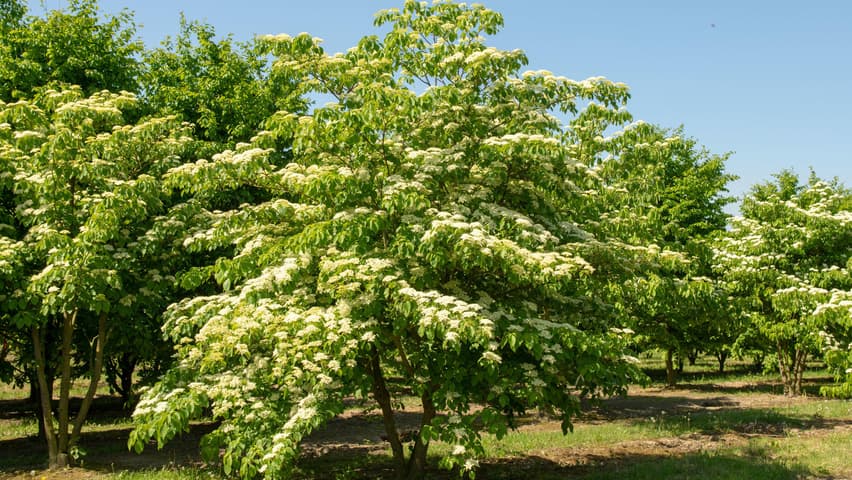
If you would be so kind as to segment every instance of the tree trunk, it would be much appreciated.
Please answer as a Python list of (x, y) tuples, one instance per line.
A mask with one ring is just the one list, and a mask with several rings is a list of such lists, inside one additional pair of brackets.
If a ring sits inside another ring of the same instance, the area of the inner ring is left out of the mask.
[(406, 465), (404, 449), (400, 439), (395, 420), (390, 396), (381, 366), (378, 350), (373, 346), (371, 354), (369, 371), (372, 377), (373, 394), (382, 411), (383, 421), (387, 439), (391, 445), (395, 467), (398, 478), (403, 479), (406, 471)]
[(804, 393), (802, 387), (803, 374), (806, 363), (807, 355), (808, 355), (806, 351), (797, 349), (796, 352), (796, 360), (794, 372), (795, 377), (794, 380), (794, 395), (801, 395)]
[(134, 400), (133, 383), (133, 376), (138, 362), (136, 357), (134, 354), (124, 353), (119, 360), (119, 381), (120, 388), (117, 389), (122, 397), (123, 402), (127, 408), (132, 408), (131, 404)]
[(36, 364), (36, 373), (39, 385), (39, 393), (42, 413), (41, 424), (42, 422), (48, 449), (49, 460), (48, 464), (50, 468), (55, 468), (59, 466), (58, 444), (54, 428), (52, 410), (51, 406), (52, 400), (45, 373), (46, 367), (46, 361), (43, 349), (41, 330), (39, 326), (33, 326), (31, 330), (34, 349), (34, 353)]
[(763, 353), (757, 353), (752, 356), (753, 366), (755, 370), (762, 372), (764, 369), (764, 363), (765, 357)]
[(789, 352), (781, 341), (777, 341), (776, 344), (779, 369), (781, 373), (785, 396), (796, 396), (801, 395), (801, 386), (804, 363), (807, 356), (807, 353), (797, 348), (791, 348)]
[(688, 364), (691, 366), (695, 366), (699, 353), (697, 350), (694, 350), (689, 353), (687, 357), (688, 359)]
[(427, 457), (426, 458), (429, 442), (423, 439), (422, 433), (425, 427), (431, 424), (437, 413), (436, 409), (431, 397), (432, 392), (427, 390), (422, 394), (421, 399), (423, 410), (419, 431), (416, 436), (414, 446), (408, 464), (406, 478), (408, 480), (420, 480), (425, 478), (426, 463)]
[[(55, 378), (53, 369), (50, 367), (50, 363), (44, 356), (44, 369), (45, 383), (48, 389), (47, 396), (51, 410), (44, 412), (41, 400), (41, 391), (38, 371), (38, 367), (34, 365), (33, 370), (27, 374), (30, 378), (30, 390), (28, 399), (28, 403), (32, 404), (38, 420), (38, 439), (43, 442), (47, 442), (47, 437), (44, 420), (44, 415), (53, 415), (53, 385)], [(41, 352), (45, 352), (45, 347), (40, 345)], [(45, 341), (44, 336), (41, 336), (40, 340)]]
[(104, 346), (107, 341), (107, 336), (106, 322), (107, 314), (103, 311), (99, 317), (97, 342), (95, 346), (95, 356), (89, 384), (88, 388), (79, 410), (76, 415), (71, 436), (69, 443), (69, 447), (76, 445), (81, 433), (82, 426), (85, 421), (87, 414), (97, 390), (98, 385), (103, 366)]
[(666, 353), (665, 361), (667, 381), (667, 385), (671, 387), (675, 386), (677, 381), (673, 358), (674, 354), (674, 349), (669, 349)]
[(72, 312), (63, 313), (62, 346), (60, 362), (60, 381), (59, 404), (58, 435), (58, 446), (57, 467), (63, 467), (69, 466), (69, 439), (69, 409), (71, 382), (71, 364), (73, 332), (77, 314), (77, 309)]
[(723, 350), (716, 353), (716, 357), (718, 362), (719, 369), (719, 373), (724, 373), (724, 370), (725, 364), (729, 354), (728, 352)]

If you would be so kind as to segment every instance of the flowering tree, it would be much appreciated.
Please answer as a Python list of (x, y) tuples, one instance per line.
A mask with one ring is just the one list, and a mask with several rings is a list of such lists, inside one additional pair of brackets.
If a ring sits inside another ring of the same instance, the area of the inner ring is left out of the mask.
[(808, 355), (819, 353), (826, 344), (826, 339), (838, 333), (847, 339), (852, 323), (850, 261), (852, 257), (852, 214), (850, 210), (850, 192), (837, 182), (824, 182), (812, 175), (806, 185), (800, 185), (797, 177), (792, 172), (782, 172), (776, 176), (776, 182), (757, 185), (742, 203), (743, 216), (734, 219), (730, 231), (719, 241), (716, 260), (728, 290), (737, 302), (737, 307), (747, 315), (755, 331), (766, 338), (775, 348), (786, 395), (801, 394), (802, 375)]
[[(27, 331), (36, 367), (50, 466), (65, 466), (77, 442), (100, 377), (105, 346), (113, 323), (131, 322), (140, 312), (139, 306), (147, 304), (170, 282), (155, 270), (140, 269), (140, 262), (158, 252), (148, 252), (138, 240), (162, 205), (158, 176), (178, 163), (178, 154), (186, 142), (183, 126), (173, 118), (152, 119), (136, 125), (125, 124), (123, 112), (136, 106), (136, 98), (125, 92), (118, 94), (103, 91), (86, 98), (78, 86), (60, 91), (46, 89), (32, 100), (0, 105), (0, 156), (6, 180), (13, 178), (15, 185), (6, 199), (14, 204), (14, 222), (24, 231), (0, 239), (0, 272), (10, 283), (5, 286), (2, 318), (4, 331)], [(74, 356), (91, 357), (88, 390), (75, 418), (70, 417), (69, 400)], [(57, 420), (51, 413), (53, 375), (49, 375), (45, 338), (48, 334), (59, 340), (59, 366), (60, 388)], [(74, 351), (74, 337), (89, 331), (90, 350)]]
[[(184, 197), (208, 199), (244, 186), (266, 194), (268, 199), (216, 212), (194, 199), (175, 207), (175, 215), (194, 216), (182, 245), (191, 252), (232, 252), (180, 276), (187, 289), (215, 280), (221, 290), (183, 300), (168, 308), (164, 330), (177, 344), (177, 363), (138, 403), (130, 445), (140, 451), (151, 438), (162, 445), (207, 410), (222, 424), (204, 439), (202, 450), (214, 458), (220, 454), (225, 472), (280, 478), (295, 461), (300, 439), (343, 410), (347, 396), (371, 397), (380, 407), (399, 478), (422, 478), (429, 442), (442, 441), (455, 446), (441, 465), (467, 471), (475, 468), (482, 431), (504, 436), (515, 414), (540, 405), (558, 413), (567, 432), (582, 397), (619, 393), (639, 374), (634, 359), (622, 353), (626, 337), (601, 294), (628, 255), (654, 257), (655, 251), (598, 240), (578, 226), (575, 216), (587, 208), (590, 144), (600, 132), (629, 118), (623, 110), (627, 87), (598, 78), (578, 82), (543, 71), (518, 73), (527, 60), (521, 51), (502, 51), (485, 45), (483, 37), (500, 29), (502, 16), (482, 7), (439, 2), (432, 5), (408, 1), (402, 10), (380, 11), (376, 21), (390, 30), (382, 40), (368, 36), (344, 54), (328, 55), (310, 35), (265, 37), (278, 79), (335, 99), (307, 116), (281, 110), (252, 141), (204, 160), (171, 169), (164, 181)], [(420, 425), (407, 450), (393, 411), (403, 395), (418, 397), (422, 408)], [(269, 147), (284, 139), (293, 146), (285, 152)], [(554, 110), (572, 116), (566, 125), (553, 115)]]
[(672, 386), (676, 381), (674, 357), (678, 353), (681, 358), (698, 345), (710, 349), (706, 335), (718, 329), (725, 320), (720, 303), (720, 289), (711, 277), (711, 253), (707, 241), (708, 237), (724, 229), (727, 216), (722, 208), (734, 199), (724, 195), (726, 184), (735, 177), (724, 172), (725, 156), (712, 155), (698, 148), (694, 140), (682, 137), (681, 132), (671, 132), (640, 121), (629, 125), (612, 135), (598, 138), (592, 145), (600, 153), (591, 157), (590, 166), (595, 174), (591, 186), (596, 194), (589, 203), (595, 210), (585, 215), (585, 228), (603, 238), (616, 238), (631, 247), (645, 246), (659, 252), (658, 256), (634, 269), (627, 281), (622, 281), (623, 275), (614, 276), (611, 288), (613, 302), (620, 306), (628, 324), (637, 332), (636, 339), (639, 348), (659, 348), (666, 353), (667, 382)]

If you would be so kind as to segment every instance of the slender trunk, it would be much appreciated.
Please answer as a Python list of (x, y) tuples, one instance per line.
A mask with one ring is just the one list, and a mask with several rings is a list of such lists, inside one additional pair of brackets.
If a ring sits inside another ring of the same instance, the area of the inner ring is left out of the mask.
[(421, 399), (423, 410), (419, 432), (416, 436), (413, 450), (408, 462), (406, 480), (419, 480), (425, 478), (427, 453), (429, 442), (423, 439), (423, 435), (424, 427), (429, 426), (437, 414), (436, 409), (431, 397), (432, 392), (428, 390), (421, 395)]
[(724, 369), (726, 361), (728, 356), (728, 352), (726, 351), (721, 351), (716, 353), (716, 357), (718, 362), (719, 369), (719, 373), (724, 373)]
[(807, 355), (806, 351), (796, 349), (796, 358), (794, 374), (795, 374), (794, 383), (794, 395), (802, 395), (803, 392), (802, 387), (802, 383), (804, 368), (806, 364)]
[(72, 344), (74, 325), (76, 320), (77, 310), (63, 314), (62, 344), (60, 373), (59, 412), (58, 429), (59, 439), (57, 463), (59, 467), (69, 466), (69, 408), (71, 381), (71, 368)]
[(79, 439), (83, 423), (84, 423), (89, 409), (96, 393), (103, 365), (104, 347), (107, 340), (106, 321), (107, 314), (102, 312), (99, 318), (97, 342), (95, 346), (95, 356), (89, 384), (88, 388), (79, 410), (76, 415), (70, 440), (69, 446), (75, 445)]
[(666, 353), (665, 361), (667, 381), (667, 385), (672, 387), (676, 385), (676, 372), (675, 372), (673, 359), (674, 351), (673, 349), (668, 349)]
[(128, 353), (122, 355), (119, 361), (119, 381), (120, 388), (118, 389), (126, 408), (132, 408), (131, 403), (133, 400), (134, 395), (133, 388), (133, 376), (137, 363), (137, 359), (135, 355)]
[(693, 350), (687, 355), (689, 365), (691, 366), (695, 366), (699, 354), (697, 350)]
[[(38, 440), (47, 442), (47, 435), (45, 429), (45, 425), (43, 421), (44, 415), (53, 415), (52, 406), (54, 373), (50, 366), (50, 362), (44, 357), (44, 370), (45, 382), (48, 388), (47, 397), (52, 410), (43, 411), (41, 400), (41, 390), (38, 371), (38, 367), (33, 367), (32, 371), (28, 373), (30, 380), (30, 389), (28, 402), (32, 404), (35, 412), (38, 417)], [(42, 343), (40, 346), (41, 352), (44, 352), (45, 348)]]
[(45, 373), (46, 367), (46, 360), (43, 349), (41, 332), (39, 326), (32, 326), (32, 336), (36, 366), (36, 373), (39, 386), (39, 392), (42, 414), (41, 423), (42, 423), (48, 447), (49, 463), (49, 468), (55, 468), (59, 466), (58, 444), (57, 443), (56, 433), (54, 429), (51, 405), (52, 399), (49, 393), (51, 391), (48, 387), (47, 380)]
[(387, 386), (382, 370), (380, 362), (379, 354), (375, 346), (373, 346), (370, 361), (370, 372), (373, 382), (373, 394), (382, 411), (383, 421), (387, 438), (391, 446), (392, 451), (397, 473), (399, 478), (403, 478), (406, 470), (405, 452), (401, 442), (395, 421), (390, 395)]

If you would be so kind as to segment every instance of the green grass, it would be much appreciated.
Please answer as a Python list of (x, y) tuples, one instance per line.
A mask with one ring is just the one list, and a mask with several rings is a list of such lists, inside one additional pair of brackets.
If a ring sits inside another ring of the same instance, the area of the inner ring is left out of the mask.
[[(780, 408), (758, 409), (728, 409), (693, 413), (665, 414), (645, 418), (614, 420), (596, 424), (579, 424), (572, 433), (564, 435), (558, 430), (521, 429), (510, 433), (500, 441), (490, 434), (483, 437), (483, 446), (488, 458), (500, 458), (508, 456), (521, 456), (529, 452), (558, 448), (599, 446), (634, 440), (648, 440), (686, 435), (692, 433), (715, 434), (733, 433), (752, 434), (780, 434), (793, 429), (806, 429), (822, 427), (836, 423), (852, 421), (852, 403), (839, 400), (816, 400), (811, 402)], [(453, 447), (443, 444), (434, 444), (429, 451), (437, 456), (448, 454)]]
[(587, 480), (620, 480), (626, 478), (641, 480), (714, 478), (713, 479), (735, 479), (750, 478), (787, 480), (818, 477), (833, 478), (849, 478), (852, 472), (847, 453), (852, 447), (852, 431), (831, 433), (817, 437), (797, 436), (778, 438), (756, 438), (749, 440), (745, 446), (722, 448), (710, 451), (671, 457), (636, 458), (632, 461), (599, 468), (582, 477)]
[(105, 478), (117, 480), (206, 480), (223, 478), (217, 471), (208, 469), (193, 467), (178, 467), (174, 468), (169, 468), (153, 469), (134, 471), (125, 471), (109, 473), (105, 474)]
[[(852, 469), (846, 455), (852, 448), (852, 402), (811, 398), (791, 400), (787, 405), (771, 408), (737, 408), (712, 401), (721, 396), (737, 396), (737, 401), (749, 405), (748, 396), (781, 393), (777, 375), (754, 372), (746, 362), (731, 361), (725, 374), (716, 373), (715, 359), (703, 358), (694, 366), (686, 366), (679, 388), (658, 394), (656, 387), (642, 392), (625, 418), (625, 403), (616, 402), (590, 414), (592, 421), (578, 422), (574, 432), (563, 436), (556, 423), (545, 427), (530, 425), (512, 432), (500, 441), (486, 434), (482, 441), (486, 453), (480, 478), (583, 479), (742, 478), (781, 479), (821, 477), (852, 478)], [(293, 479), (359, 480), (390, 476), (391, 461), (389, 451), (370, 454), (354, 450), (345, 454), (340, 452), (299, 460)], [(114, 471), (105, 460), (126, 449), (123, 441), (101, 442), (85, 455), (86, 465), (101, 472), (107, 479), (152, 480), (197, 480), (222, 478), (215, 467), (153, 462), (138, 470)], [(98, 402), (84, 432), (105, 432), (106, 438), (119, 437), (132, 426), (124, 411), (112, 399), (104, 399), (98, 408)], [(0, 419), (0, 445), (36, 435), (37, 429), (34, 417), (16, 413)], [(44, 462), (42, 453), (23, 452), (0, 462), (0, 472), (27, 470)], [(643, 440), (652, 445), (669, 443), (661, 439), (707, 441), (706, 449), (685, 448), (671, 453), (657, 448), (645, 452)], [(810, 389), (829, 380), (822, 366), (813, 364), (804, 377)], [(565, 466), (561, 460), (570, 459), (574, 452), (585, 451), (587, 456), (596, 449), (601, 453), (588, 464)], [(0, 385), (0, 400), (14, 401), (25, 397), (28, 391)], [(435, 465), (439, 457), (450, 452), (453, 446), (437, 443), (430, 446), (430, 459)], [(639, 441), (622, 454), (607, 454), (614, 446)], [(645, 360), (652, 377), (658, 380), (661, 366)], [(455, 474), (440, 472), (438, 479), (456, 478)], [(405, 406), (416, 406), (414, 400), (403, 399)], [(367, 405), (358, 404), (354, 409), (362, 411)], [(768, 397), (759, 396), (756, 405)], [(719, 437), (728, 441), (708, 440)]]

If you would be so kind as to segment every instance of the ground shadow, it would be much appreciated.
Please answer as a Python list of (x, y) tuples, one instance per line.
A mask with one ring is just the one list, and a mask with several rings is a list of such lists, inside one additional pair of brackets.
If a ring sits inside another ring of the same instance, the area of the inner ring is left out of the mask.
[[(713, 452), (696, 452), (681, 454), (670, 454), (658, 452), (602, 452), (598, 454), (578, 453), (570, 449), (549, 451), (546, 455), (530, 455), (482, 461), (476, 472), (477, 479), (515, 480), (546, 480), (571, 479), (602, 480), (606, 479), (621, 480), (626, 478), (656, 480), (663, 478), (699, 478), (730, 479), (755, 478), (771, 480), (788, 480), (820, 477), (802, 465), (773, 460), (770, 452), (758, 449), (749, 450), (743, 455)], [(314, 459), (300, 462), (299, 468), (293, 478), (301, 480), (340, 480), (395, 479), (390, 459), (386, 456), (359, 457), (358, 461), (351, 461), (352, 452), (342, 449), (333, 451)], [(436, 462), (432, 460), (425, 478), (444, 480), (459, 479), (459, 472), (438, 469)]]
[[(216, 424), (206, 423), (191, 425), (188, 432), (177, 437), (160, 449), (152, 441), (141, 455), (128, 450), (127, 442), (131, 428), (119, 427), (101, 431), (82, 431), (80, 446), (84, 453), (77, 465), (101, 471), (126, 470), (138, 470), (174, 466), (203, 464), (199, 450), (199, 444), (201, 437), (215, 428)], [(8, 440), (0, 440), (0, 471), (24, 471), (47, 468), (47, 449), (45, 443), (35, 435)]]

